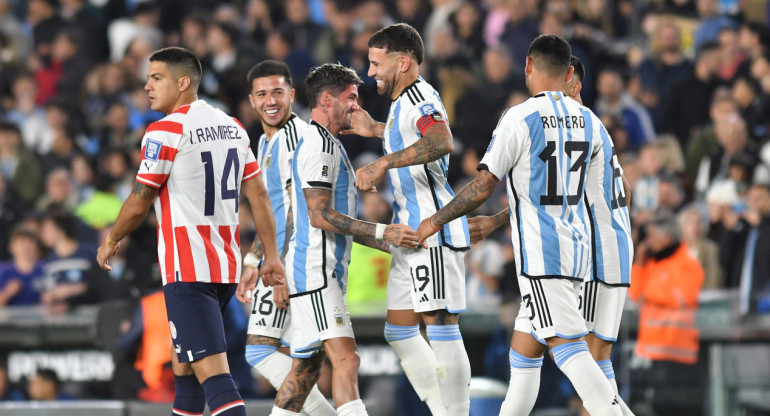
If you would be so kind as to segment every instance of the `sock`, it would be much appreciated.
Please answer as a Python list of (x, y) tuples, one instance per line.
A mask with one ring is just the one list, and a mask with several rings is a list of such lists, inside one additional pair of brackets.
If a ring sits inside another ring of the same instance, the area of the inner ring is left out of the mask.
[(280, 408), (274, 405), (270, 414), (270, 416), (300, 416), (300, 413), (291, 412), (291, 411)]
[(609, 381), (614, 391), (622, 412), (623, 416), (633, 416), (633, 413), (627, 405), (619, 394), (615, 375), (611, 360), (602, 360), (596, 362), (600, 367)]
[(342, 405), (337, 409), (337, 415), (342, 416), (368, 416), (366, 409), (361, 399), (357, 399)]
[(402, 326), (385, 323), (385, 338), (401, 361), (401, 365), (407, 377), (420, 399), (425, 402), (434, 416), (444, 416), (446, 412), (441, 396), (436, 370), (437, 366), (435, 354), (429, 345), (420, 334), (419, 325), (411, 326)]
[(471, 372), (469, 360), (463, 343), (458, 324), (452, 325), (427, 325), (427, 335), (437, 360), (438, 376), (439, 384), (442, 400), (447, 410), (447, 416), (459, 415), (468, 416), (470, 407), (470, 388)]
[(174, 401), (172, 411), (172, 415), (192, 416), (198, 416), (203, 414), (206, 402), (204, 392), (195, 375), (192, 374), (183, 376), (174, 375), (175, 383), (175, 388)]
[[(292, 359), (286, 355), (277, 351), (279, 347), (264, 345), (246, 345), (246, 359), (261, 375), (265, 377), (276, 390), (280, 389), (281, 385), (291, 370), (292, 363)], [(308, 396), (302, 408), (305, 413), (320, 416), (333, 416), (337, 413), (320, 391), (317, 386), (314, 386)]]
[(540, 384), (541, 369), (543, 362), (543, 357), (537, 358), (529, 358), (519, 354), (510, 347), (509, 358), (511, 370), (511, 376), (509, 386), (499, 414), (501, 416), (516, 416), (521, 415), (525, 416), (530, 414), (535, 404), (539, 392)]
[(591, 416), (621, 416), (622, 412), (613, 392), (612, 388), (601, 370), (591, 356), (585, 341), (576, 341), (560, 345), (551, 349), (556, 363), (559, 368), (568, 378), (582, 400), (585, 408)]
[(208, 378), (201, 384), (212, 416), (246, 416), (246, 410), (242, 399), (236, 387), (231, 375), (228, 373), (222, 373)]

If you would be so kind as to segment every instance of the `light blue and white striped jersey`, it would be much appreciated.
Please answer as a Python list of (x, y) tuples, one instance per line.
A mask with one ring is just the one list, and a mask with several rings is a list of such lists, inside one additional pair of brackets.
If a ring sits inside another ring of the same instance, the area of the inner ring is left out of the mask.
[(352, 236), (335, 233), (312, 227), (309, 220), (307, 203), (303, 190), (308, 188), (325, 189), (331, 191), (330, 208), (349, 216), (356, 216), (356, 195), (354, 171), (348, 156), (340, 142), (318, 123), (311, 121), (299, 142), (295, 151), (292, 172), (294, 203), (293, 215), (295, 229), (285, 261), (285, 267), (288, 285), (291, 296), (295, 296), (318, 290), (336, 282), (345, 293), (347, 285), (347, 274), (352, 244)]
[(286, 222), (288, 214), (288, 208), (291, 203), (291, 196), (287, 188), (291, 185), (291, 163), (297, 143), (308, 124), (293, 113), (290, 118), (268, 141), (264, 133), (260, 138), (258, 148), (257, 161), (262, 170), (261, 177), (265, 185), (275, 216), (277, 244), (280, 254), (282, 257), (286, 239), (292, 237), (286, 235)]
[[(391, 169), (387, 171), (389, 185), (393, 193), (394, 223), (401, 223), (417, 229), (421, 221), (431, 216), (450, 201), (455, 195), (447, 181), (449, 154), (437, 160), (424, 164)], [(397, 152), (411, 146), (422, 137), (416, 123), (421, 117), (437, 113), (446, 119), (447, 114), (439, 95), (421, 76), (417, 81), (403, 90), (401, 94), (391, 105), (385, 128), (383, 145), (385, 154)], [(446, 224), (440, 232), (427, 240), (428, 246), (444, 246), (461, 250), (468, 249), (470, 244), (467, 220), (464, 216)]]
[(618, 162), (612, 141), (604, 126), (600, 125), (599, 131), (602, 145), (598, 155), (590, 161), (585, 193), (590, 213), (593, 237), (592, 243), (593, 261), (591, 265), (592, 272), (586, 276), (586, 280), (599, 280), (609, 285), (630, 286), (631, 265), (633, 260), (633, 246), (631, 235), (630, 217), (622, 177), (622, 169)]
[(562, 92), (549, 91), (539, 94), (516, 106), (509, 108), (500, 119), (479, 169), (486, 169), (500, 179), (506, 178), (513, 238), (516, 265), (518, 274), (534, 278), (563, 278), (582, 280), (588, 272), (591, 259), (590, 220), (585, 206), (584, 189), (590, 159), (595, 158), (603, 146), (599, 137), (600, 122), (593, 113), (573, 100), (565, 98)]

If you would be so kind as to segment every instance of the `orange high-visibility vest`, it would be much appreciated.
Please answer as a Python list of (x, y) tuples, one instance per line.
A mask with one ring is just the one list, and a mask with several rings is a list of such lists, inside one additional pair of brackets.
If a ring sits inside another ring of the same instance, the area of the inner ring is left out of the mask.
[(649, 259), (641, 266), (635, 264), (632, 268), (632, 284), (628, 292), (632, 299), (641, 301), (640, 317), (637, 344), (635, 353), (640, 356), (659, 361), (673, 361), (693, 365), (697, 360), (699, 348), (699, 332), (694, 320), (697, 310), (697, 298), (704, 280), (704, 272), (699, 262), (691, 253), (686, 244), (682, 244), (670, 257), (661, 260)]
[(141, 298), (141, 304), (144, 326), (142, 340), (135, 363), (135, 368), (142, 373), (143, 378), (148, 387), (152, 389), (162, 388), (162, 373), (164, 365), (171, 361), (170, 350), (172, 345), (169, 325), (166, 310), (163, 291), (159, 291)]

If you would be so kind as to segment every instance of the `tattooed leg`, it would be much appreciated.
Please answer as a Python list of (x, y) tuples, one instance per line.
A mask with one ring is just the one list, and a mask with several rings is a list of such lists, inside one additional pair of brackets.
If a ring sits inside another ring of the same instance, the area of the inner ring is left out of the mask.
[(248, 334), (246, 345), (265, 345), (279, 347), (279, 349), (282, 345), (280, 340), (276, 338), (265, 336)]
[(459, 314), (451, 313), (444, 309), (439, 310), (423, 312), (423, 319), (426, 325), (451, 325), (458, 324), (459, 318)]
[(307, 359), (294, 358), (291, 370), (278, 391), (275, 401), (275, 405), (280, 408), (294, 412), (299, 413), (306, 399), (319, 377), (321, 364), (324, 357), (324, 353), (320, 352)]

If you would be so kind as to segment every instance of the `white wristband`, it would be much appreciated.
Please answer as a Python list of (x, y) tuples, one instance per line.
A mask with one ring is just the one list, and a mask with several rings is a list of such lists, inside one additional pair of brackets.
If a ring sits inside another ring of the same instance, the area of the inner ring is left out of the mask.
[(375, 238), (381, 240), (382, 240), (387, 226), (386, 224), (378, 223), (377, 225), (376, 223)]
[(253, 253), (249, 252), (244, 258), (243, 261), (243, 265), (248, 267), (257, 268), (259, 267), (261, 261)]

